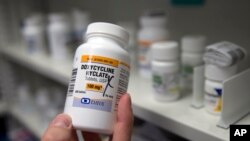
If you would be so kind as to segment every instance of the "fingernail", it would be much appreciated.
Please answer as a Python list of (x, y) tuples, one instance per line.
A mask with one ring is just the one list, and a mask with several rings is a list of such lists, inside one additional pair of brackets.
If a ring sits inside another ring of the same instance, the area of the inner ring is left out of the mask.
[(63, 128), (67, 128), (71, 127), (71, 120), (69, 119), (70, 118), (65, 115), (59, 115), (53, 120), (52, 124), (53, 126)]

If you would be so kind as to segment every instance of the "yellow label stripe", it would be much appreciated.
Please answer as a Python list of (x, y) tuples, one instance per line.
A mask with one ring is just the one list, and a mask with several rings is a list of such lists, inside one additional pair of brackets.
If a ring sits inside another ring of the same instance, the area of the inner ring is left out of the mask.
[(87, 55), (83, 55), (81, 59), (81, 62), (88, 62), (97, 63), (109, 65), (114, 67), (118, 67), (119, 61), (114, 59), (100, 56), (93, 56)]
[(126, 63), (121, 61), (120, 63), (118, 60), (106, 57), (99, 56), (83, 55), (81, 58), (81, 62), (89, 62), (102, 64), (109, 65), (114, 67), (118, 67), (119, 64), (127, 67), (130, 68), (130, 65)]
[(130, 68), (130, 65), (124, 62), (120, 62), (120, 65), (123, 65), (129, 68)]

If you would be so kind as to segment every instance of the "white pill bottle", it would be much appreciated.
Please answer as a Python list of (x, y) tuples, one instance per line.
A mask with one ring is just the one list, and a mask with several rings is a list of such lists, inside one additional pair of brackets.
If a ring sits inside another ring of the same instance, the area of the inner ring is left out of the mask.
[(73, 34), (75, 41), (80, 42), (84, 41), (84, 35), (86, 31), (87, 27), (87, 26), (90, 22), (90, 14), (87, 12), (82, 11), (78, 9), (74, 9), (72, 13), (73, 21)]
[(66, 60), (71, 57), (69, 57), (68, 44), (70, 42), (71, 38), (71, 29), (70, 24), (69, 24), (67, 15), (60, 13), (53, 13), (49, 15), (49, 20), (50, 22), (47, 28), (49, 45), (51, 55), (53, 59), (58, 60)]
[(130, 58), (125, 48), (128, 44), (129, 37), (128, 32), (119, 26), (113, 24), (99, 22), (97, 23), (93, 23), (88, 26), (86, 33), (86, 42), (78, 47), (75, 55), (72, 76), (68, 89), (64, 112), (70, 115), (72, 119), (74, 128), (91, 132), (95, 132), (107, 134), (111, 134), (113, 131), (113, 126), (115, 122), (118, 103), (121, 96), (126, 93), (128, 85), (130, 65)]
[(149, 78), (150, 78), (152, 72), (151, 71), (151, 65), (150, 65), (152, 58), (152, 54), (150, 50), (151, 44), (157, 42), (162, 41), (166, 41), (169, 37), (169, 33), (166, 27), (167, 21), (167, 17), (165, 12), (163, 11), (150, 11), (146, 13), (140, 18), (140, 23), (141, 27), (139, 31), (138, 32), (138, 55), (139, 73), (142, 77)]
[(30, 54), (35, 54), (39, 53), (42, 54), (46, 53), (46, 50), (45, 45), (46, 47), (45, 39), (45, 31), (44, 27), (42, 23), (42, 19), (38, 19), (41, 17), (38, 17), (35, 15), (32, 16), (26, 19), (25, 24), (25, 26), (23, 30), (23, 34), (25, 42), (27, 46), (27, 52)]
[(193, 74), (194, 68), (203, 64), (204, 64), (203, 59), (203, 55), (205, 51), (206, 43), (206, 37), (201, 35), (186, 35), (188, 36), (184, 36), (181, 40), (181, 51), (182, 49), (181, 57), (181, 61), (182, 65), (181, 70), (181, 82), (180, 82), (183, 93), (192, 93), (193, 81)]
[(152, 79), (154, 91), (154, 98), (158, 101), (164, 102), (168, 102), (177, 100), (180, 96), (179, 87), (180, 64), (180, 59), (179, 61), (180, 54), (178, 43), (174, 41), (163, 41), (165, 42), (161, 42), (153, 43), (151, 48), (153, 61), (151, 61), (152, 71)]

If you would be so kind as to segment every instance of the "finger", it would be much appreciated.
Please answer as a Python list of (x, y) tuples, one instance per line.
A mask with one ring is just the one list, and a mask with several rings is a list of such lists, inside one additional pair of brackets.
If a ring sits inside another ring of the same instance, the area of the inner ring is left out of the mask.
[(119, 102), (117, 114), (117, 122), (114, 127), (113, 140), (114, 141), (129, 141), (131, 140), (131, 136), (133, 125), (133, 115), (131, 103), (131, 98), (129, 94), (124, 94), (126, 95), (122, 96)]
[(77, 141), (76, 135), (75, 132), (72, 127), (72, 123), (71, 119), (68, 115), (64, 114), (59, 114), (61, 115), (56, 116), (56, 118), (52, 121), (42, 138), (42, 141)]
[(95, 133), (86, 132), (82, 132), (84, 139), (84, 141), (101, 141), (101, 139), (99, 135)]

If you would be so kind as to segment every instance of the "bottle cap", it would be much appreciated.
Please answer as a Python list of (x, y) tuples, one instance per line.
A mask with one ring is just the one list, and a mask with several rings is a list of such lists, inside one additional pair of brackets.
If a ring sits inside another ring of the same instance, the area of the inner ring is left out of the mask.
[(237, 65), (235, 65), (228, 67), (221, 67), (211, 64), (206, 64), (205, 67), (205, 77), (208, 79), (216, 81), (220, 81), (221, 82), (229, 78), (237, 73)]
[(148, 11), (143, 14), (140, 19), (140, 24), (143, 26), (166, 26), (167, 21), (167, 17), (165, 11), (161, 10), (150, 10), (152, 11)]
[(97, 23), (93, 23), (88, 26), (86, 33), (86, 37), (90, 36), (92, 34), (104, 34), (113, 36), (119, 39), (125, 43), (128, 44), (129, 38), (129, 33), (123, 28), (114, 24), (101, 22), (95, 22)]
[(154, 60), (170, 61), (173, 60), (179, 60), (180, 54), (180, 52), (179, 47), (177, 42), (173, 41), (161, 41), (163, 42), (159, 42), (153, 43), (151, 48), (152, 54)]
[(66, 14), (62, 13), (53, 13), (48, 16), (50, 22), (63, 22), (67, 21), (67, 17), (68, 18)]
[(206, 44), (206, 40), (205, 36), (197, 35), (188, 35), (190, 36), (186, 36), (182, 38), (181, 42), (182, 50), (183, 52), (198, 53), (203, 53), (205, 50)]
[(36, 19), (32, 17), (29, 17), (25, 19), (25, 25), (27, 26), (34, 25), (38, 25), (39, 23)]
[(27, 18), (26, 17), (25, 24), (28, 25), (43, 25), (45, 23), (45, 19), (43, 14), (39, 13), (34, 13), (36, 14), (33, 14)]

